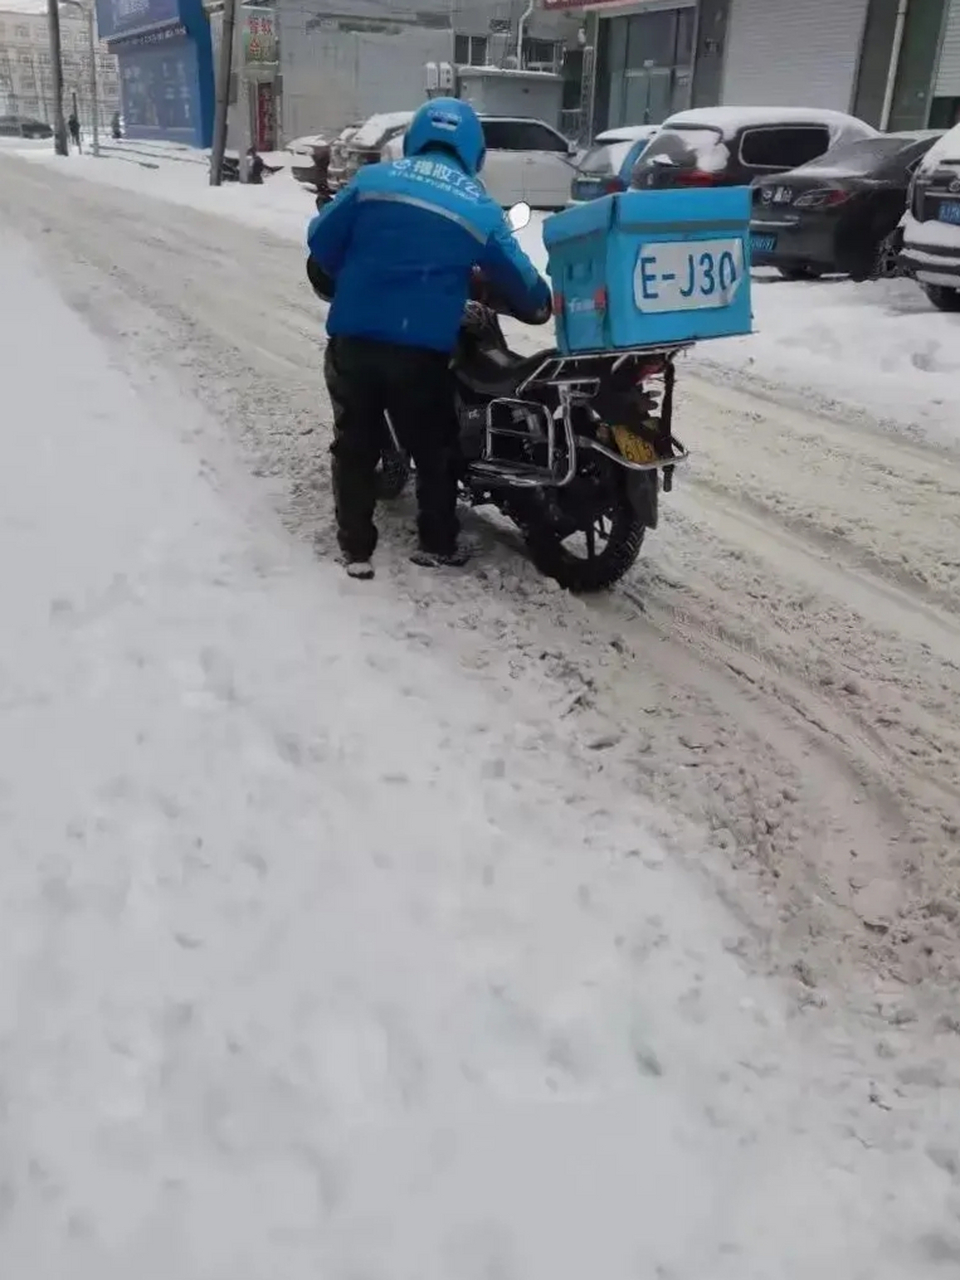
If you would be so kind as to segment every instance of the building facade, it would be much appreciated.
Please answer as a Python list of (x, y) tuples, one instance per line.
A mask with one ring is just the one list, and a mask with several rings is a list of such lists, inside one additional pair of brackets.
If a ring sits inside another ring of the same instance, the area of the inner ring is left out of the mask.
[(214, 109), (214, 85), (210, 25), (200, 0), (96, 0), (99, 33), (118, 60), (125, 135), (134, 139), (178, 141), (197, 146), (211, 145)]
[(945, 7), (942, 21), (940, 45), (930, 104), (930, 123), (935, 127), (948, 127), (960, 122), (960, 0), (951, 0)]
[[(277, 11), (272, 5), (243, 4), (236, 10), (231, 80), (228, 90), (227, 149), (244, 152), (252, 145), (262, 152), (274, 151), (281, 145), (282, 121), (280, 68)], [(219, 72), (223, 25), (223, 0), (203, 0), (210, 23), (215, 82)]]
[(674, 110), (708, 105), (817, 106), (852, 112), (873, 124), (893, 130), (948, 126), (960, 118), (960, 0), (541, 0), (548, 12), (580, 16), (585, 49), (583, 94), (589, 130), (639, 123), (658, 123)]
[(692, 0), (542, 0), (546, 12), (579, 20), (578, 42), (583, 46), (583, 133), (594, 133), (628, 124), (659, 123), (669, 115), (694, 104), (696, 50), (702, 6)]
[[(47, 15), (0, 10), (0, 113), (35, 119), (53, 125), (53, 83)], [(61, 36), (65, 110), (69, 113), (75, 99), (79, 118), (85, 130), (92, 125), (93, 111), (89, 47), (86, 20), (78, 11), (63, 7), (61, 11)], [(107, 129), (114, 113), (120, 109), (118, 60), (100, 43), (96, 51), (97, 92), (100, 128)]]
[[(283, 138), (319, 133), (331, 137), (348, 124), (376, 113), (415, 109), (426, 97), (425, 68), (429, 62), (503, 66), (516, 55), (521, 22), (528, 5), (524, 0), (277, 0), (282, 88)], [(582, 50), (576, 37), (581, 24), (578, 15), (551, 12), (538, 5), (523, 23), (521, 62), (531, 69), (563, 71), (566, 81), (565, 108), (574, 129), (580, 104)]]

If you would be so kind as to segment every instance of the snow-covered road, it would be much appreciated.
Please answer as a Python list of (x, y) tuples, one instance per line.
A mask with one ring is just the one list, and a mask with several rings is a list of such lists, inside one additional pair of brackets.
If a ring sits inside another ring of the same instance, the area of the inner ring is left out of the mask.
[[(330, 543), (318, 316), (296, 248), (264, 232), (6, 160), (0, 194), (4, 246), (22, 233), (101, 346), (7, 250), (0, 254), (5, 398), (0, 557), (10, 618), (0, 641), (4, 709), (0, 817), (7, 852), (0, 887), (0, 1274), (19, 1280), (349, 1278), (758, 1280), (949, 1275), (960, 1265), (959, 1029), (954, 996), (960, 971), (959, 460), (951, 454), (690, 379), (679, 412), (695, 457), (627, 589), (602, 601), (575, 601), (538, 579), (498, 526), (475, 521), (486, 551), (473, 573), (436, 577), (408, 565), (401, 550), (408, 510), (390, 519), (383, 574), (370, 589), (346, 587), (307, 551), (314, 534)], [(270, 529), (275, 506), (296, 539)]]

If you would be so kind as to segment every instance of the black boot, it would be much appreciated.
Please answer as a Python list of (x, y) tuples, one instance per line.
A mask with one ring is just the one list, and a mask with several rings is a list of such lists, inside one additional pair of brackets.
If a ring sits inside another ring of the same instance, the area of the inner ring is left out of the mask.
[(410, 556), (412, 563), (424, 568), (464, 567), (470, 559), (470, 551), (463, 547), (456, 547), (450, 552), (436, 552), (420, 548)]

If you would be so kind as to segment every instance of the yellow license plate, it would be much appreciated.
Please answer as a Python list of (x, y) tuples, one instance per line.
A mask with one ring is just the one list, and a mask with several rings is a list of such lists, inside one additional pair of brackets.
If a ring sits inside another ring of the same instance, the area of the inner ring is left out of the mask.
[(618, 449), (622, 457), (629, 462), (640, 464), (653, 462), (657, 460), (657, 454), (653, 445), (646, 440), (636, 435), (627, 428), (620, 426), (612, 426), (611, 430)]

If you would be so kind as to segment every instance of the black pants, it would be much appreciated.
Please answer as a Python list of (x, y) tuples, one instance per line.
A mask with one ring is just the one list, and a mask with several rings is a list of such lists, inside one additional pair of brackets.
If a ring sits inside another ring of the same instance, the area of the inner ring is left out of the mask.
[(382, 445), (388, 437), (384, 414), (388, 414), (401, 445), (412, 457), (416, 465), (419, 539), (422, 550), (445, 555), (455, 551), (459, 528), (456, 511), (459, 463), (458, 430), (449, 357), (434, 351), (342, 336), (329, 339), (326, 350), (325, 375), (334, 411), (334, 430), (332, 476), (340, 549), (350, 561), (369, 560), (378, 542), (373, 518), (376, 502), (376, 469)]

